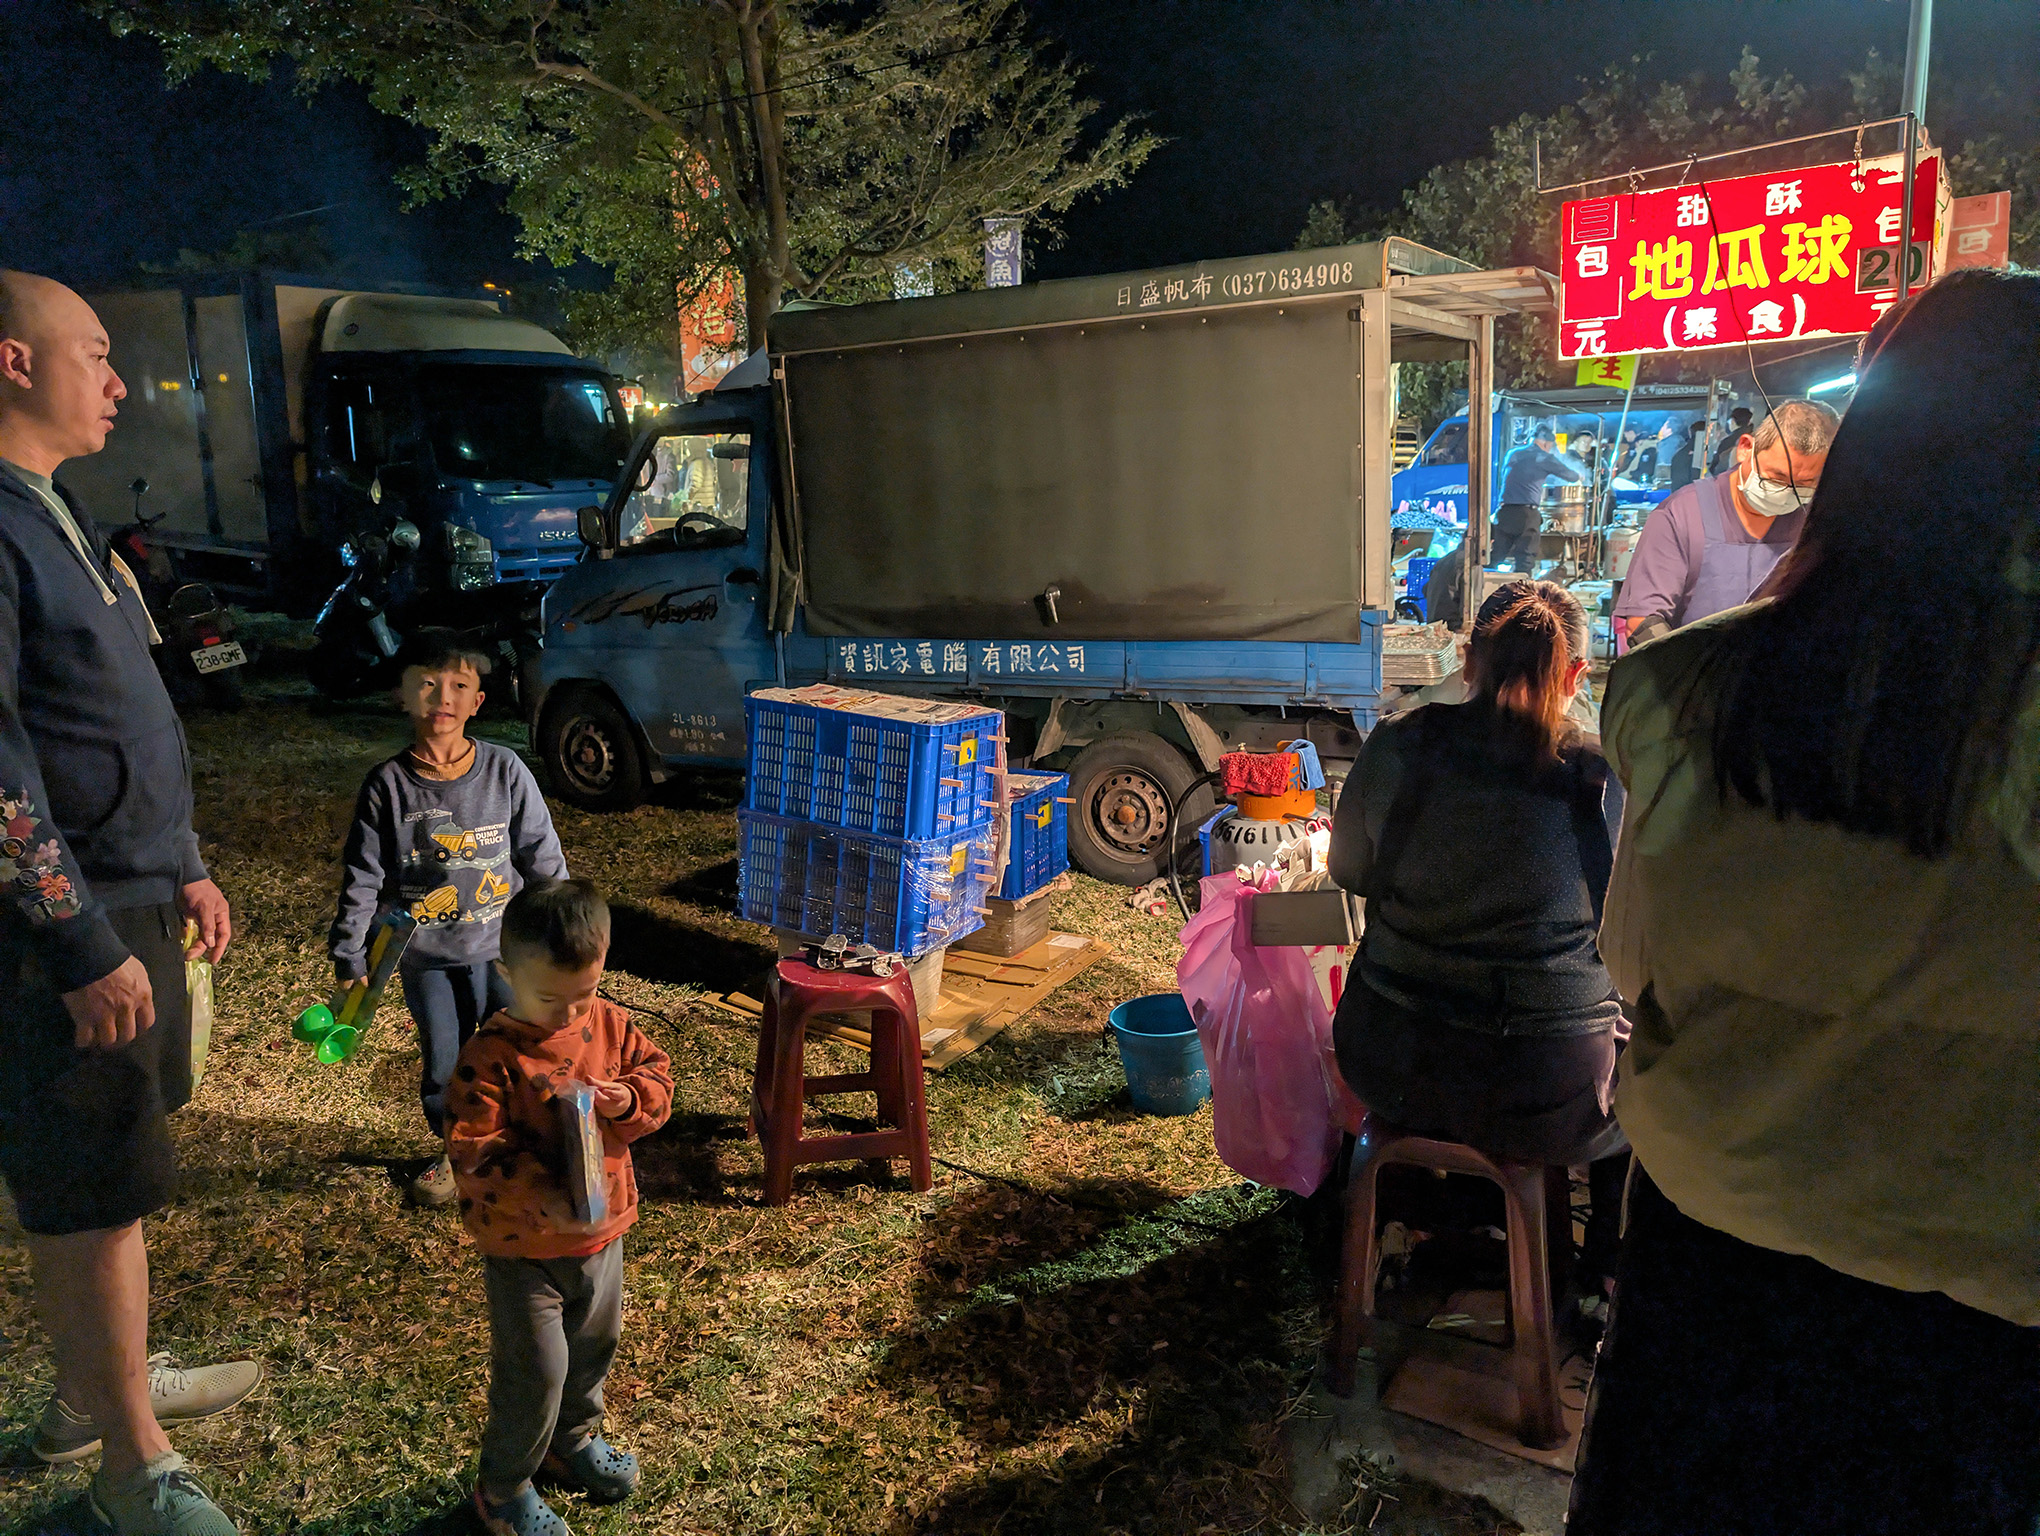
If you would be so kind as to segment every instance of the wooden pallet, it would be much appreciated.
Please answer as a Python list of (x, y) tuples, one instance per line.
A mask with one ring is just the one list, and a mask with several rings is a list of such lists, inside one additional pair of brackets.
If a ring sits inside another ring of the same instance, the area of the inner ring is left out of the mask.
[[(931, 1017), (922, 1020), (924, 1067), (937, 1072), (977, 1049), (1062, 986), (1109, 953), (1109, 946), (1098, 940), (1052, 931), (1045, 940), (1016, 956), (1004, 958), (951, 949), (945, 958), (941, 1000)], [(869, 1049), (868, 1014), (841, 1013), (820, 1016), (813, 1032)], [(756, 1020), (762, 1013), (761, 1003), (745, 994), (732, 993), (711, 1001), (726, 1011)]]

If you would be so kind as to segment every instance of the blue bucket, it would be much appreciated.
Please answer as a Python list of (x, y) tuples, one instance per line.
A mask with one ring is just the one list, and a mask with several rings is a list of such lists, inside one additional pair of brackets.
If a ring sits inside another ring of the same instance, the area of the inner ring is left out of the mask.
[(1183, 997), (1178, 992), (1138, 997), (1114, 1007), (1108, 1019), (1116, 1037), (1134, 1106), (1149, 1114), (1176, 1116), (1194, 1113), (1212, 1092), (1201, 1041)]

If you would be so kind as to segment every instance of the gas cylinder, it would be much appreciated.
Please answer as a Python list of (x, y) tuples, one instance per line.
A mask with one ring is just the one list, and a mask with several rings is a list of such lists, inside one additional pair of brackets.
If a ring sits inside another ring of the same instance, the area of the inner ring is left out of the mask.
[(1320, 830), (1329, 831), (1331, 818), (1318, 815), (1272, 819), (1249, 817), (1236, 810), (1217, 819), (1208, 826), (1208, 874), (1222, 873), (1242, 865), (1261, 863), (1272, 864), (1284, 849)]

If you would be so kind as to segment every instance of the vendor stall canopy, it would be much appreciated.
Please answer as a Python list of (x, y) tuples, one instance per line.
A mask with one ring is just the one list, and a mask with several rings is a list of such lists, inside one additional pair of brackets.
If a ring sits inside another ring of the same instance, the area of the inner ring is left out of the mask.
[(859, 306), (782, 311), (767, 334), (788, 432), (789, 483), (811, 632), (844, 636), (1360, 642), (1363, 608), (1387, 606), (1368, 581), (1368, 528), (1386, 550), (1386, 478), (1370, 499), (1370, 451), (1385, 464), (1392, 428), (1385, 396), (1363, 406), (1365, 376), (1385, 377), (1385, 358), (1363, 369), (1368, 302), (1398, 361), (1467, 356), (1468, 316), (1550, 309), (1551, 278), (1528, 267), (1493, 273), (1398, 238), (1382, 242)]

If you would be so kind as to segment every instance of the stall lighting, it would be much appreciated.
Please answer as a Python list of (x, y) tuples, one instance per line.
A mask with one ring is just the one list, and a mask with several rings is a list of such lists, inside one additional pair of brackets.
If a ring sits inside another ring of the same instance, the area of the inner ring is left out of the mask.
[(1854, 387), (1857, 381), (1856, 373), (1850, 373), (1812, 386), (1805, 392), (1810, 396)]

